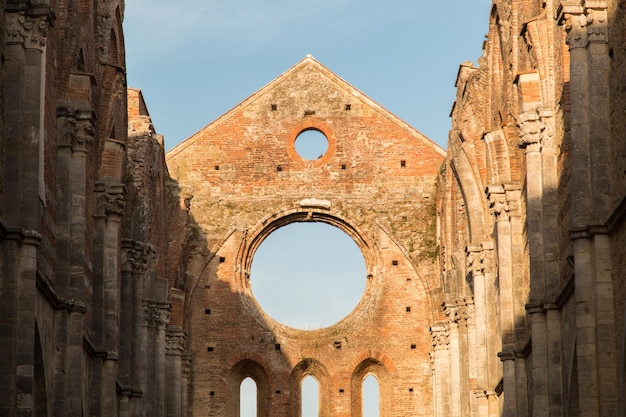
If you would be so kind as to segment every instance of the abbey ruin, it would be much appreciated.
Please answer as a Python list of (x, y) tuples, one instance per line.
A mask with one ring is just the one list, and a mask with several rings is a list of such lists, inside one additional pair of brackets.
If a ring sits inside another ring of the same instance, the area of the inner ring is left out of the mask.
[[(300, 417), (303, 380), (310, 375), (319, 382), (320, 417), (361, 417), (363, 378), (372, 374), (379, 383), (380, 417), (460, 417), (619, 417), (626, 413), (626, 1), (494, 0), (480, 60), (459, 65), (447, 149), (443, 149), (308, 55), (266, 86), (166, 154), (140, 90), (127, 88), (123, 29), (124, 0), (9, 0), (2, 2), (0, 64), (0, 415), (14, 417), (120, 417), (239, 416), (240, 382), (251, 377), (257, 386), (257, 416)], [(250, 267), (256, 248), (276, 229), (295, 222), (325, 222), (348, 234), (362, 251), (367, 271), (365, 291), (357, 307), (339, 323), (318, 330), (298, 330), (283, 325), (265, 314), (250, 290)], [(293, 147), (297, 136), (311, 129), (325, 136), (329, 149), (317, 159), (303, 159)]]

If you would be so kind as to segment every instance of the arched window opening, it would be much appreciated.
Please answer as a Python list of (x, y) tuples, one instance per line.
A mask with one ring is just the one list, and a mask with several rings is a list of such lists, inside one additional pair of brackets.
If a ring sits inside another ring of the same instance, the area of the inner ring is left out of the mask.
[(362, 417), (379, 417), (380, 404), (379, 393), (379, 385), (378, 381), (374, 375), (370, 374), (363, 380), (362, 391)]
[(248, 377), (241, 382), (240, 389), (240, 417), (257, 417), (257, 386), (255, 382), (252, 378)]
[(319, 385), (317, 381), (313, 376), (309, 375), (303, 380), (302, 385), (302, 417), (319, 417)]

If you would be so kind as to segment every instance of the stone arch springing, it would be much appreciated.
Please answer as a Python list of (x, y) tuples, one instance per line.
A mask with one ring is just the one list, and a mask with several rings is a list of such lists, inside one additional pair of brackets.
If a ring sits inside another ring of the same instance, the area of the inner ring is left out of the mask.
[(385, 363), (378, 358), (372, 357), (367, 357), (358, 364), (352, 374), (351, 381), (351, 390), (352, 396), (351, 400), (352, 408), (352, 416), (357, 417), (362, 417), (363, 413), (363, 404), (362, 391), (363, 383), (367, 377), (371, 375), (375, 377), (378, 382), (379, 392), (379, 416), (384, 415), (383, 410), (392, 410), (391, 397), (392, 397), (391, 382), (391, 373)]
[(509, 183), (511, 180), (511, 174), (509, 150), (507, 140), (505, 133), (501, 128), (484, 134), (484, 140), (488, 161), (488, 165), (490, 173), (490, 180), (489, 184), (498, 184)]
[(481, 242), (487, 240), (487, 227), (485, 217), (484, 203), (485, 201), (483, 192), (476, 177), (473, 172), (472, 167), (464, 151), (458, 153), (451, 159), (450, 164), (454, 174), (467, 208), (469, 234), (470, 236), (470, 242)]
[(302, 383), (306, 377), (310, 375), (317, 380), (319, 389), (319, 405), (318, 409), (320, 415), (330, 415), (331, 409), (331, 394), (332, 384), (328, 370), (321, 362), (311, 358), (307, 358), (300, 361), (293, 369), (290, 376), (291, 408), (291, 415), (295, 417), (302, 417)]
[(226, 415), (233, 416), (239, 416), (240, 410), (240, 392), (241, 384), (246, 378), (250, 378), (255, 382), (257, 389), (257, 417), (267, 417), (269, 414), (269, 400), (270, 396), (269, 385), (269, 379), (264, 366), (258, 361), (252, 358), (242, 358), (230, 367), (227, 379), (230, 400), (227, 403)]

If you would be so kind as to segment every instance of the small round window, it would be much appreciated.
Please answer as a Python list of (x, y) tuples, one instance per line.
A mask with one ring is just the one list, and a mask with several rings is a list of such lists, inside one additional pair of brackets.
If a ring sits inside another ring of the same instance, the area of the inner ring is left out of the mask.
[(329, 144), (326, 136), (321, 131), (314, 129), (308, 129), (303, 131), (296, 137), (294, 146), (296, 151), (299, 156), (306, 160), (315, 160), (320, 158), (327, 152)]

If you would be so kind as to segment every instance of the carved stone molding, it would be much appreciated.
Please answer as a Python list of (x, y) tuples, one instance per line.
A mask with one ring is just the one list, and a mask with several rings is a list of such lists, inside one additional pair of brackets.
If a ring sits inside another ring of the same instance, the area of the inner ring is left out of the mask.
[(59, 130), (58, 137), (58, 146), (63, 147), (71, 147), (73, 151), (79, 151), (86, 152), (92, 144), (94, 140), (95, 132), (94, 124), (95, 120), (95, 112), (92, 110), (78, 110), (74, 108), (60, 107), (57, 110), (57, 114)]
[(122, 260), (121, 267), (123, 271), (131, 272), (137, 274), (142, 274), (152, 268), (156, 259), (156, 248), (152, 245), (147, 243), (135, 241), (128, 239), (122, 240), (122, 250), (121, 254)]
[(607, 15), (606, 8), (588, 8), (583, 10), (577, 10), (570, 13), (564, 13), (562, 19), (567, 34), (566, 38), (566, 42), (571, 49), (580, 48), (585, 48), (590, 43), (604, 43), (608, 42), (608, 34)]
[(530, 145), (539, 144), (552, 145), (554, 135), (552, 126), (554, 122), (552, 118), (552, 111), (540, 110), (538, 111), (530, 111), (522, 113), (519, 115), (517, 126), (519, 130), (519, 136), (518, 147), (529, 149)]
[(520, 194), (519, 187), (513, 184), (505, 184), (501, 185), (491, 185), (485, 190), (489, 204), (489, 211), (491, 215), (495, 216), (496, 220), (508, 220), (510, 216), (518, 214)]
[(437, 351), (440, 350), (447, 350), (449, 347), (449, 330), (444, 326), (440, 325), (438, 326), (434, 326), (430, 328), (431, 333), (433, 350)]
[(471, 244), (466, 247), (467, 270), (474, 276), (484, 275), (486, 273), (492, 272), (496, 269), (493, 264), (493, 244), (490, 242), (485, 242), (481, 244)]
[(94, 190), (97, 194), (98, 207), (97, 216), (116, 217), (124, 216), (126, 187), (122, 184), (113, 184), (107, 185), (102, 182), (97, 182), (94, 187)]
[(184, 350), (186, 336), (184, 331), (177, 330), (173, 331), (168, 330), (166, 333), (166, 354), (171, 355), (181, 355)]
[(191, 355), (182, 355), (181, 370), (181, 376), (186, 379), (190, 378), (191, 373), (192, 359)]
[(517, 126), (519, 130), (519, 139), (518, 146), (521, 148), (525, 148), (529, 145), (536, 144), (541, 144), (544, 130), (545, 130), (545, 126), (537, 112), (525, 112), (519, 115)]
[(44, 15), (31, 18), (19, 13), (6, 13), (5, 21), (6, 23), (6, 32), (5, 42), (7, 45), (16, 44), (23, 44), (25, 49), (35, 49), (41, 51), (45, 48), (49, 24), (48, 17)]
[(461, 324), (465, 325), (469, 322), (474, 319), (474, 302), (472, 297), (457, 300), (453, 302), (447, 302), (443, 304), (444, 311), (449, 321), (450, 325), (455, 327)]
[(144, 306), (143, 326), (155, 328), (164, 329), (169, 325), (170, 317), (169, 307), (169, 303), (160, 303), (147, 301), (144, 301)]

